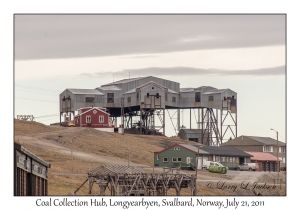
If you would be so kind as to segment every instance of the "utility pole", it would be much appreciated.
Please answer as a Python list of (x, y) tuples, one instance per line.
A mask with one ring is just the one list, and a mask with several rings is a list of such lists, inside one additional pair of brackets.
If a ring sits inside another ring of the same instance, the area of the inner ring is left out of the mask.
[(71, 141), (71, 158), (72, 164), (71, 162), (72, 166), (72, 175), (73, 173), (73, 164), (74, 166), (73, 161), (74, 163), (73, 158), (73, 141), (76, 137), (77, 139), (77, 136), (74, 136)]
[(278, 150), (279, 152), (278, 143), (278, 131), (276, 131), (276, 130), (271, 128), (272, 131), (273, 129), (276, 133), (277, 145), (277, 178), (279, 181), (279, 175), (280, 167), (279, 163)]
[(122, 123), (121, 121), (122, 127), (121, 125), (122, 129), (122, 135), (124, 135), (124, 126), (125, 128), (124, 123), (124, 97), (122, 97), (121, 100), (122, 110), (121, 108), (122, 121), (121, 119)]
[(196, 161), (196, 179), (197, 179), (198, 165), (199, 153), (199, 149), (198, 147), (198, 152), (196, 158), (197, 158)]

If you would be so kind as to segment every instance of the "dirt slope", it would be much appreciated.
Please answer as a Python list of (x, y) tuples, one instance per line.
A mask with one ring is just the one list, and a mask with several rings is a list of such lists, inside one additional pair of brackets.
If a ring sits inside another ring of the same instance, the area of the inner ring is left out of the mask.
[[(101, 132), (91, 128), (70, 128), (52, 127), (44, 125), (40, 123), (15, 120), (15, 141), (19, 142), (26, 148), (43, 159), (51, 164), (49, 171), (49, 195), (67, 195), (72, 192), (84, 182), (87, 177), (87, 172), (92, 169), (104, 164), (128, 164), (128, 153), (131, 165), (153, 166), (153, 152), (162, 150), (171, 145), (176, 143), (184, 143), (175, 137), (170, 138), (161, 136), (151, 136), (127, 134), (124, 135), (116, 133)], [(216, 189), (208, 189), (206, 186), (206, 180), (234, 180), (234, 175), (225, 176), (220, 174), (213, 174), (206, 171), (198, 173), (199, 185), (197, 195), (245, 195), (241, 193), (248, 195), (253, 195), (253, 192), (234, 192)], [(86, 183), (78, 193), (80, 195), (86, 195), (88, 188)], [(286, 189), (283, 189), (275, 194), (268, 195), (284, 195)], [(92, 194), (97, 195), (99, 189), (94, 186)], [(183, 190), (182, 195), (189, 195), (189, 190)], [(189, 144), (195, 144), (195, 142), (187, 142), (183, 142)], [(73, 152), (73, 161), (71, 154), (71, 148)], [(170, 195), (175, 194), (175, 192), (170, 191)], [(196, 173), (189, 170), (187, 173)]]

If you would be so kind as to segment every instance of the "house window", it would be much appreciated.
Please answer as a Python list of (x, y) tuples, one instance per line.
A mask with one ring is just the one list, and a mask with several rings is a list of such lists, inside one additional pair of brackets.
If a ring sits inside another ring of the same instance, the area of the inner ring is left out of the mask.
[(114, 93), (107, 93), (107, 103), (114, 103)]
[(164, 157), (163, 160), (163, 162), (168, 162), (168, 158), (166, 157)]
[(104, 122), (104, 115), (100, 115), (99, 118), (99, 122), (102, 123)]
[(172, 97), (172, 102), (176, 102), (176, 97)]
[(221, 157), (220, 156), (216, 156), (216, 162), (221, 162)]
[(279, 157), (279, 161), (280, 159), (284, 164), (285, 162), (285, 158), (283, 157)]
[(172, 162), (181, 162), (183, 160), (181, 158), (173, 157), (172, 160)]
[(127, 97), (127, 102), (131, 102), (131, 97)]
[(221, 157), (221, 162), (226, 162), (226, 157), (224, 156)]
[(214, 96), (209, 96), (208, 100), (209, 98), (209, 101), (214, 101)]
[(86, 117), (86, 123), (91, 123), (91, 117), (92, 116), (88, 115)]
[(94, 97), (86, 97), (85, 100), (86, 103), (90, 103), (94, 102)]
[(195, 102), (200, 102), (201, 100), (201, 92), (195, 92)]
[(174, 150), (180, 150), (180, 147), (174, 147)]
[(273, 146), (266, 146), (266, 144), (263, 148), (263, 151), (266, 152), (273, 152)]
[(157, 153), (156, 158), (157, 156), (157, 160), (159, 160), (159, 155)]
[(279, 147), (279, 153), (286, 153), (286, 150), (285, 152), (286, 148), (284, 147)]

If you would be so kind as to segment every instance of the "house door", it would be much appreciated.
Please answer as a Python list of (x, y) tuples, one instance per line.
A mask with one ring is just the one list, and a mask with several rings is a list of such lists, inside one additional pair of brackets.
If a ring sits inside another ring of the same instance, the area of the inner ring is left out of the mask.
[(202, 163), (202, 157), (198, 157), (198, 164), (197, 169), (202, 169), (202, 165), (203, 161)]
[(191, 157), (187, 157), (186, 160), (187, 165), (189, 166), (191, 162)]

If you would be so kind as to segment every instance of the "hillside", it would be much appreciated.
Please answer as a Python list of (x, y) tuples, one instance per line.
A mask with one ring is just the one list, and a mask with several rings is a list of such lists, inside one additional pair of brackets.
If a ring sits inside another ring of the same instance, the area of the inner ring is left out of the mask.
[[(162, 136), (155, 136), (113, 133), (104, 132), (89, 128), (70, 128), (52, 127), (44, 125), (40, 123), (15, 120), (15, 141), (19, 142), (25, 147), (51, 164), (49, 171), (49, 195), (65, 195), (79, 186), (86, 176), (81, 177), (77, 176), (70, 179), (66, 178), (71, 175), (68, 175), (64, 178), (62, 174), (71, 172), (73, 162), (73, 172), (81, 174), (86, 174), (88, 170), (97, 167), (102, 164), (128, 164), (128, 153), (130, 160), (130, 164), (140, 164), (148, 166), (153, 166), (153, 152), (162, 150), (171, 145), (177, 143), (183, 143), (176, 137), (169, 138)], [(73, 151), (74, 161), (71, 160), (71, 149), (73, 146)], [(76, 136), (72, 144), (72, 139)], [(184, 142), (191, 144), (193, 142)]]
[(22, 120), (14, 119), (14, 131), (15, 135), (30, 134), (40, 133), (53, 131), (60, 130), (61, 130), (61, 127), (53, 127), (45, 125), (44, 124), (32, 121), (26, 121)]
[[(104, 164), (123, 165), (128, 165), (128, 156), (130, 159), (130, 165), (153, 166), (153, 153), (164, 149), (173, 144), (184, 142), (175, 137), (170, 138), (161, 136), (155, 136), (113, 133), (104, 132), (89, 128), (66, 128), (46, 126), (40, 123), (15, 120), (14, 127), (15, 137), (15, 141), (21, 143), (24, 147), (51, 164), (48, 177), (49, 185), (49, 195), (67, 195), (73, 192), (86, 180), (88, 171)], [(206, 187), (207, 182), (223, 180), (224, 181), (239, 184), (245, 180), (273, 183), (273, 174), (260, 172), (255, 174), (232, 171), (226, 175), (211, 173), (204, 171), (198, 171), (197, 195), (253, 195), (253, 191), (238, 190), (233, 192), (229, 190), (214, 189), (210, 189)], [(285, 195), (285, 184), (282, 189), (274, 191), (261, 191), (265, 195)], [(88, 191), (88, 186), (86, 183), (77, 194), (80, 195), (86, 195)], [(93, 189), (92, 195), (98, 195), (99, 189), (96, 185)], [(189, 190), (184, 189), (181, 195), (190, 195)], [(169, 190), (168, 195), (175, 195), (175, 191)], [(196, 144), (195, 142), (183, 141), (187, 144)], [(196, 173), (193, 171), (185, 171), (185, 173)], [(73, 161), (71, 154), (71, 148), (73, 152)], [(281, 177), (285, 178), (285, 174), (281, 174)]]

